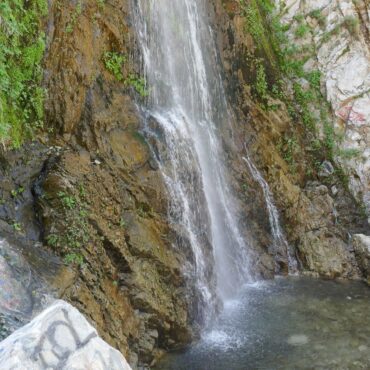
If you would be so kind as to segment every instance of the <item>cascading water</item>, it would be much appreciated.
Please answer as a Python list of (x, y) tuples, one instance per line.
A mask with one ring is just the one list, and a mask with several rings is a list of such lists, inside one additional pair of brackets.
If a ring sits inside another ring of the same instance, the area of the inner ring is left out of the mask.
[[(238, 287), (249, 278), (248, 269), (247, 246), (238, 228), (238, 222), (235, 212), (236, 207), (228, 184), (227, 173), (223, 159), (225, 157), (219, 137), (219, 129), (231, 120), (217, 65), (212, 32), (208, 23), (205, 0), (135, 0), (133, 6), (138, 37), (142, 52), (145, 72), (150, 90), (150, 95), (145, 110), (149, 141), (160, 141), (161, 149), (154, 145), (153, 151), (156, 153), (160, 167), (167, 184), (172, 202), (170, 213), (173, 223), (184, 228), (185, 238), (190, 242), (194, 262), (193, 270), (198, 289), (206, 306), (211, 306), (212, 291), (211, 287), (213, 277), (216, 282), (218, 296), (222, 299), (228, 298), (235, 293)], [(210, 254), (207, 244), (212, 246)]]
[(247, 153), (243, 159), (246, 163), (251, 174), (254, 179), (258, 182), (262, 189), (264, 196), (269, 217), (269, 221), (271, 229), (273, 240), (273, 244), (274, 254), (279, 247), (285, 250), (288, 261), (288, 269), (290, 273), (297, 273), (297, 263), (295, 259), (292, 255), (292, 251), (281, 227), (278, 211), (274, 203), (272, 194), (269, 186), (249, 157)]

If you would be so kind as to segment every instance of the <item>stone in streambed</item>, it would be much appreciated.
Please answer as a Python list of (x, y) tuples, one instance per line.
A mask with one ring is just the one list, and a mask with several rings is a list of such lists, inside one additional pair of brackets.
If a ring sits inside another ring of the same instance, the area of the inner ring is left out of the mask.
[(288, 338), (287, 343), (294, 346), (298, 346), (307, 344), (309, 342), (309, 338), (306, 335), (302, 334), (295, 334), (297, 335), (292, 335)]

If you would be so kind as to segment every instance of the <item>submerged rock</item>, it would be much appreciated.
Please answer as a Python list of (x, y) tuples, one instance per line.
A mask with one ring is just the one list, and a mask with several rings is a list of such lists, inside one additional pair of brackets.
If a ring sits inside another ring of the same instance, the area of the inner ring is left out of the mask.
[(294, 346), (298, 346), (307, 344), (309, 341), (308, 337), (306, 335), (302, 334), (295, 334), (297, 335), (292, 335), (288, 338), (287, 343)]
[(65, 301), (58, 300), (29, 323), (15, 332), (0, 344), (0, 368), (4, 370), (10, 369), (15, 370), (69, 369), (120, 370), (131, 370), (122, 354), (110, 346), (99, 337), (96, 330), (91, 326), (80, 312)]

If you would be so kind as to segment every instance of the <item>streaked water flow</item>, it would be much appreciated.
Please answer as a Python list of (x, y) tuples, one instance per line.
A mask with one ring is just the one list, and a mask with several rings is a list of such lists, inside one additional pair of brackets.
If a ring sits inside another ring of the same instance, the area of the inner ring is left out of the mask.
[(272, 193), (268, 184), (265, 180), (262, 175), (251, 160), (247, 152), (243, 159), (247, 165), (250, 172), (252, 176), (259, 184), (262, 189), (269, 217), (269, 221), (271, 229), (271, 233), (273, 238), (273, 247), (274, 253), (277, 253), (278, 248), (282, 248), (286, 253), (288, 261), (288, 268), (290, 273), (293, 274), (297, 272), (297, 262), (293, 255), (293, 253), (289, 244), (282, 229), (279, 218), (279, 214), (274, 202)]
[(217, 66), (215, 46), (207, 15), (206, 2), (202, 0), (137, 0), (133, 2), (134, 20), (142, 53), (144, 68), (150, 91), (150, 96), (145, 107), (147, 120), (147, 130), (153, 150), (157, 156), (160, 168), (166, 181), (172, 200), (170, 215), (174, 225), (182, 225), (183, 240), (190, 244), (194, 261), (193, 267), (188, 269), (201, 293), (204, 306), (211, 306), (212, 296), (212, 284), (216, 285), (218, 296), (225, 299), (235, 294), (237, 287), (248, 280), (248, 247), (242, 237), (238, 225), (238, 220), (235, 214), (235, 201), (231, 193), (224, 161), (225, 154), (221, 145), (219, 130), (232, 119), (228, 111), (226, 100)]

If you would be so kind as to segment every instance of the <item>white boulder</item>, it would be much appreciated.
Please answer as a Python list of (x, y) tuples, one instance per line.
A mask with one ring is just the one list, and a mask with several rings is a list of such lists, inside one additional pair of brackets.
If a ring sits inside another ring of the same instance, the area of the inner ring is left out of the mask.
[(19, 329), (0, 343), (0, 369), (5, 370), (119, 370), (131, 370), (123, 355), (100, 338), (95, 330), (78, 310), (63, 300), (58, 300), (36, 317), (27, 325)]

